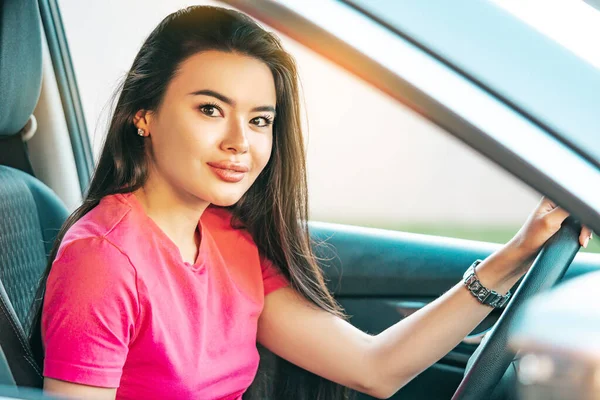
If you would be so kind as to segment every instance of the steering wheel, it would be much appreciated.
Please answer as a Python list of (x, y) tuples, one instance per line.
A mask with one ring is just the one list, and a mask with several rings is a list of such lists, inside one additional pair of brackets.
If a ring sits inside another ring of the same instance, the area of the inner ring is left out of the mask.
[(451, 400), (477, 400), (489, 398), (498, 383), (513, 360), (515, 355), (507, 348), (508, 334), (514, 318), (517, 312), (526, 301), (539, 292), (550, 288), (561, 279), (567, 270), (580, 248), (579, 239), (581, 225), (570, 216), (563, 223), (560, 230), (548, 240), (539, 253), (530, 269), (523, 279), (518, 289), (495, 325), (473, 355), (466, 369), (464, 377)]

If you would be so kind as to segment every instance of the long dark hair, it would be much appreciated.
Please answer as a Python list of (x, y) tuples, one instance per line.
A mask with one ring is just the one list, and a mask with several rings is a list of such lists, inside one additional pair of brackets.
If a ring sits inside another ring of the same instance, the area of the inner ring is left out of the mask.
[[(39, 363), (43, 363), (43, 346), (41, 340), (41, 321), (43, 297), (47, 278), (61, 242), (68, 229), (97, 205), (107, 195), (134, 191), (143, 186), (147, 178), (145, 140), (137, 135), (133, 122), (134, 116), (138, 110), (158, 110), (167, 87), (178, 68), (185, 59), (201, 51), (214, 50), (240, 53), (263, 61), (272, 71), (276, 90), (277, 116), (273, 130), (273, 147), (270, 161), (252, 186), (235, 205), (230, 207), (236, 228), (245, 228), (252, 235), (260, 251), (276, 265), (289, 280), (292, 287), (321, 309), (343, 318), (342, 312), (328, 291), (312, 251), (307, 225), (308, 210), (306, 173), (298, 94), (297, 68), (293, 59), (282, 47), (277, 37), (263, 29), (250, 18), (236, 11), (217, 7), (195, 6), (178, 11), (168, 16), (156, 27), (143, 44), (120, 88), (120, 92), (96, 170), (82, 205), (71, 214), (58, 234), (32, 308), (32, 328), (30, 341)], [(260, 373), (248, 394), (252, 398), (321, 399), (327, 400), (347, 398), (348, 392), (342, 387), (299, 368), (279, 358), (275, 358), (277, 371), (274, 377)]]

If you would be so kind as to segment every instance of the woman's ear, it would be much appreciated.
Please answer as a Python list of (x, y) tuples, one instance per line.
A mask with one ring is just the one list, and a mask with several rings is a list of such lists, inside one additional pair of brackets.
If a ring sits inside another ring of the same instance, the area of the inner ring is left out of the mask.
[(151, 113), (145, 110), (139, 110), (135, 115), (133, 119), (133, 123), (138, 130), (138, 134), (141, 136), (150, 136), (150, 131)]

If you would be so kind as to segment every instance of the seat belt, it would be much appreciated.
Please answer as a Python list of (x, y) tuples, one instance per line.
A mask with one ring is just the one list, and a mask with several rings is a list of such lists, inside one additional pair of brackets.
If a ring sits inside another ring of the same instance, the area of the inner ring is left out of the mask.
[(15, 386), (16, 388), (16, 383), (13, 376), (3, 351), (0, 346), (0, 385), (11, 386)]
[(0, 348), (4, 351), (3, 355), (14, 382), (21, 386), (43, 388), (43, 377), (41, 368), (36, 363), (23, 330), (11, 304), (5, 289), (0, 280)]

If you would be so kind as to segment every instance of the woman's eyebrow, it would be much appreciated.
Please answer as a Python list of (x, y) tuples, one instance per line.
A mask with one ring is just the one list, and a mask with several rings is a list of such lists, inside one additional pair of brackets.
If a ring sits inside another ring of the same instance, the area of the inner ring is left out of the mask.
[(189, 93), (191, 95), (204, 95), (213, 97), (229, 105), (234, 106), (236, 105), (235, 101), (224, 95), (213, 90), (207, 89), (202, 89), (204, 90), (200, 90)]
[(276, 114), (276, 110), (275, 107), (271, 106), (258, 106), (260, 107), (256, 107), (251, 110), (253, 112), (258, 112), (262, 111), (271, 112), (275, 114)]
[[(189, 95), (204, 95), (208, 96), (213, 97), (235, 108), (236, 103), (234, 100), (220, 93), (213, 90), (207, 89), (202, 89), (204, 90), (199, 90), (189, 93)], [(255, 112), (264, 111), (276, 113), (276, 110), (274, 106), (259, 106), (254, 108), (250, 111)]]

